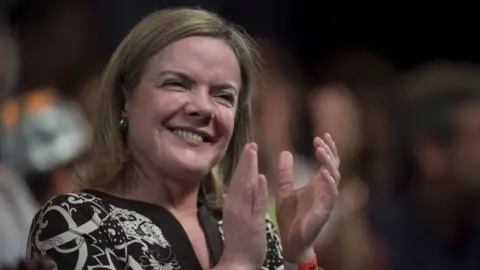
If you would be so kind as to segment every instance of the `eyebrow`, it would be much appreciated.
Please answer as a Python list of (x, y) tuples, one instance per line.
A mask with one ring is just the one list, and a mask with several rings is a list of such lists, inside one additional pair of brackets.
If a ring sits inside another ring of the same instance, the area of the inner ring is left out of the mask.
[[(185, 73), (179, 71), (171, 70), (163, 70), (165, 71), (161, 71), (158, 75), (159, 77), (167, 75), (174, 75), (180, 78), (181, 79), (193, 84), (197, 82), (195, 80)], [(216, 91), (224, 90), (228, 89), (232, 89), (236, 92), (238, 92), (238, 90), (233, 84), (229, 83), (225, 83), (221, 84), (213, 85), (212, 88)]]

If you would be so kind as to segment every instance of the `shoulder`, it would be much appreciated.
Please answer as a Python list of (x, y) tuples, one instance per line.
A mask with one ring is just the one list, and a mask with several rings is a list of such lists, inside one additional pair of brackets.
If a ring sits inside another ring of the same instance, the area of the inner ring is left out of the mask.
[(27, 258), (34, 258), (48, 256), (57, 264), (57, 269), (91, 269), (96, 268), (123, 269), (118, 260), (119, 254), (127, 254), (122, 245), (116, 250), (116, 242), (121, 241), (125, 242), (125, 235), (121, 229), (116, 228), (117, 224), (111, 217), (112, 206), (96, 195), (86, 192), (64, 194), (53, 198), (44, 205), (36, 215), (31, 225), (26, 252)]
[(87, 216), (91, 217), (96, 215), (100, 216), (104, 215), (108, 212), (104, 203), (102, 199), (96, 196), (89, 193), (80, 192), (78, 193), (68, 193), (57, 196), (51, 199), (46, 203), (43, 206), (40, 210), (36, 215), (36, 218), (43, 217), (46, 215), (52, 216), (53, 215), (57, 215), (60, 217), (68, 219), (70, 218), (74, 220), (77, 218), (85, 217)]
[(101, 199), (88, 193), (69, 193), (57, 196), (48, 201), (36, 214), (32, 222), (29, 235), (29, 247), (34, 247), (40, 250), (44, 250), (49, 249), (52, 242), (60, 239), (64, 243), (82, 235), (87, 235), (99, 229), (104, 221), (108, 216), (108, 212)]

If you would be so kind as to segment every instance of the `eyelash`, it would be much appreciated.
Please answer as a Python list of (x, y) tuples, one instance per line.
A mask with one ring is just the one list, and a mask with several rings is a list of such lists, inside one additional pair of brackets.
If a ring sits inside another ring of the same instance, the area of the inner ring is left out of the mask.
[(179, 81), (172, 81), (174, 80), (165, 82), (166, 87), (167, 86), (178, 87), (186, 88), (183, 82)]
[(228, 101), (229, 103), (234, 104), (235, 100), (235, 97), (233, 95), (226, 93), (228, 94), (220, 94), (217, 96)]
[[(187, 88), (183, 82), (182, 81), (174, 80), (167, 80), (164, 85), (167, 86), (174, 87), (178, 87), (186, 89)], [(226, 93), (222, 93), (215, 96), (221, 98), (233, 105), (235, 102), (235, 98), (232, 94)]]

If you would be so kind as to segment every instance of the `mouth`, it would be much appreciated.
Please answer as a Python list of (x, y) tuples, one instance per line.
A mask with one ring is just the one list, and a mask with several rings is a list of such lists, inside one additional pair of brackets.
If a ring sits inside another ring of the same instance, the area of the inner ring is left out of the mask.
[(184, 128), (168, 128), (168, 130), (179, 137), (180, 137), (186, 140), (195, 142), (200, 143), (206, 143), (213, 142), (213, 137), (205, 132), (197, 130), (190, 129)]

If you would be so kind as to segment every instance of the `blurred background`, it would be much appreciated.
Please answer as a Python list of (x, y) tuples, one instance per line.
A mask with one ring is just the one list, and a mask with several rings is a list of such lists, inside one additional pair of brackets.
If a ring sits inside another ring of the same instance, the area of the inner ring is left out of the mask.
[(297, 186), (304, 185), (318, 168), (312, 149), (313, 136), (329, 132), (337, 143), (342, 162), (341, 171), (343, 177), (339, 200), (329, 221), (316, 242), (316, 248), (321, 264), (328, 270), (413, 270), (480, 269), (480, 92), (480, 43), (475, 30), (480, 23), (480, 6), (474, 1), (350, 1), (189, 0), (0, 0), (0, 266), (13, 263), (24, 255), (27, 236), (31, 220), (38, 207), (54, 195), (74, 190), (77, 168), (88, 159), (87, 150), (90, 135), (91, 99), (103, 67), (112, 52), (126, 34), (142, 17), (155, 10), (177, 6), (199, 7), (216, 12), (244, 28), (257, 39), (264, 56), (263, 84), (254, 101), (255, 139), (260, 147), (261, 170), (272, 180), (275, 176), (275, 163), (281, 150), (294, 152)]

